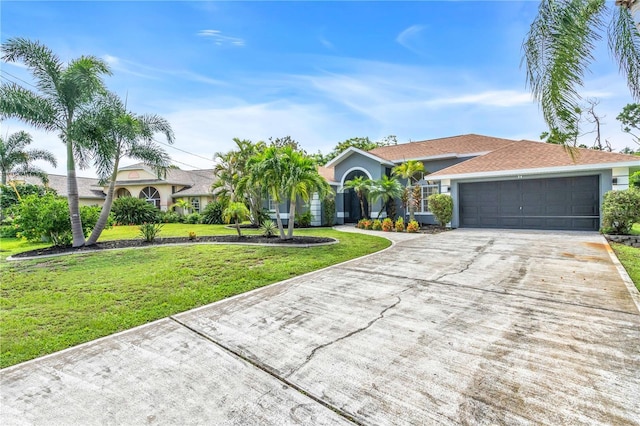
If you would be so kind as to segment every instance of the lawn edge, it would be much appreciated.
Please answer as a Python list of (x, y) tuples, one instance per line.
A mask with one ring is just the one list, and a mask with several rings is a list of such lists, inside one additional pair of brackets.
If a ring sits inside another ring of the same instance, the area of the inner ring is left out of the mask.
[(614, 264), (631, 297), (639, 314), (640, 312), (640, 293), (633, 282), (630, 276), (618, 258), (615, 252), (606, 238), (602, 237), (605, 242), (605, 247), (608, 252), (613, 264)]

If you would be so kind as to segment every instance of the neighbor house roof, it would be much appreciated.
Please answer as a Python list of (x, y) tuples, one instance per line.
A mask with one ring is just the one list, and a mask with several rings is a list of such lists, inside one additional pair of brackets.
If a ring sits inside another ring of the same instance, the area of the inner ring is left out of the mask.
[(513, 141), (504, 147), (483, 155), (462, 162), (428, 175), (430, 178), (471, 177), (478, 175), (488, 176), (502, 174), (506, 172), (528, 172), (535, 173), (568, 170), (577, 168), (584, 169), (596, 169), (601, 166), (614, 167), (618, 166), (635, 167), (640, 167), (640, 157), (626, 154), (613, 153), (581, 148), (568, 149), (559, 145), (524, 140), (522, 141)]
[[(105, 200), (106, 195), (99, 183), (98, 179), (82, 177), (77, 177), (78, 192), (81, 199), (94, 199)], [(61, 196), (67, 197), (68, 193), (67, 186), (67, 177), (63, 175), (48, 174), (49, 180), (48, 186), (56, 191), (57, 194)], [(42, 181), (38, 178), (29, 176), (23, 178), (26, 183), (37, 185), (42, 185)]]
[(402, 144), (386, 146), (373, 149), (369, 153), (392, 162), (402, 162), (410, 160), (422, 160), (442, 158), (448, 158), (467, 157), (475, 155), (479, 155), (499, 149), (511, 144), (515, 141), (506, 139), (473, 134), (455, 136), (414, 142)]
[[(128, 185), (138, 185), (143, 184), (148, 185), (161, 184), (178, 185), (187, 187), (173, 194), (174, 199), (184, 196), (190, 196), (211, 195), (211, 190), (210, 188), (214, 178), (212, 169), (184, 170), (172, 168), (168, 170), (166, 175), (161, 178), (137, 180), (120, 180), (116, 183), (121, 186)], [(126, 170), (144, 170), (150, 173), (155, 174), (154, 170), (141, 162), (118, 169), (121, 171)]]
[(338, 184), (335, 181), (335, 168), (331, 167), (318, 166), (318, 172), (321, 177), (322, 177), (330, 183), (334, 183)]

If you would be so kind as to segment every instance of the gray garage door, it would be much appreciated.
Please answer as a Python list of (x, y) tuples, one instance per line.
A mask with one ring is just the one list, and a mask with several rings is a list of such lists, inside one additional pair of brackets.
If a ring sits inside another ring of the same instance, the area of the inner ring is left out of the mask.
[(563, 178), (533, 179), (469, 183), (459, 184), (460, 226), (466, 227), (533, 229), (594, 230), (599, 229), (599, 175)]

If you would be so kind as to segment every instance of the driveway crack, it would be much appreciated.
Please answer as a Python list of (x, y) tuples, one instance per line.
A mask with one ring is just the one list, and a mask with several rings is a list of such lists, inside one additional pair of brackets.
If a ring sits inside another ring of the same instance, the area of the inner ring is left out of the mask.
[(481, 246), (476, 249), (476, 254), (465, 264), (458, 271), (445, 273), (432, 280), (434, 281), (438, 281), (447, 276), (456, 275), (461, 274), (469, 269), (471, 265), (475, 262), (477, 258), (493, 245), (495, 241), (494, 239), (490, 239), (487, 243)]
[(380, 312), (378, 316), (371, 320), (364, 326), (326, 343), (325, 343), (314, 348), (307, 357), (305, 361), (289, 373), (286, 377), (290, 377), (301, 369), (312, 360), (312, 359), (318, 351), (341, 341), (351, 337), (368, 329), (375, 323), (383, 318), (386, 312), (396, 307), (402, 300), (400, 295), (413, 287), (409, 287), (396, 295), (397, 300), (392, 304), (386, 307)]

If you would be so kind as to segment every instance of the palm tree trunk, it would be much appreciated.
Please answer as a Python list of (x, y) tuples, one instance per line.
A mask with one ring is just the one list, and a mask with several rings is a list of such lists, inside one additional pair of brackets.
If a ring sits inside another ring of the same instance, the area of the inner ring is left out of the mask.
[(237, 217), (236, 216), (235, 223), (236, 229), (239, 237), (242, 237), (240, 226), (240, 224)]
[(118, 174), (119, 156), (118, 156), (114, 165), (114, 168), (104, 204), (103, 204), (99, 218), (89, 238), (84, 245), (95, 245), (96, 243), (107, 224), (114, 198), (117, 174)]
[(288, 222), (288, 232), (287, 239), (291, 239), (293, 236), (294, 228), (294, 224), (296, 205), (296, 200), (294, 196), (293, 198), (290, 202), (289, 217)]
[(72, 245), (74, 247), (81, 247), (85, 244), (85, 240), (82, 225), (79, 208), (79, 198), (77, 182), (73, 149), (73, 145), (71, 141), (67, 139), (66, 143), (67, 147), (67, 183), (68, 201), (72, 233), (73, 240)]
[(412, 187), (411, 186), (407, 186), (408, 196), (408, 203), (407, 201), (409, 213), (409, 221), (413, 221), (414, 219), (414, 213), (415, 209), (413, 195)]
[(276, 221), (279, 231), (281, 240), (282, 239), (286, 239), (285, 236), (284, 230), (281, 217), (280, 218), (279, 207), (279, 202), (276, 207), (275, 213), (276, 215)]
[(361, 211), (362, 218), (364, 219), (366, 218), (366, 214), (364, 206), (363, 197), (361, 193), (359, 191), (357, 194), (359, 200)]

